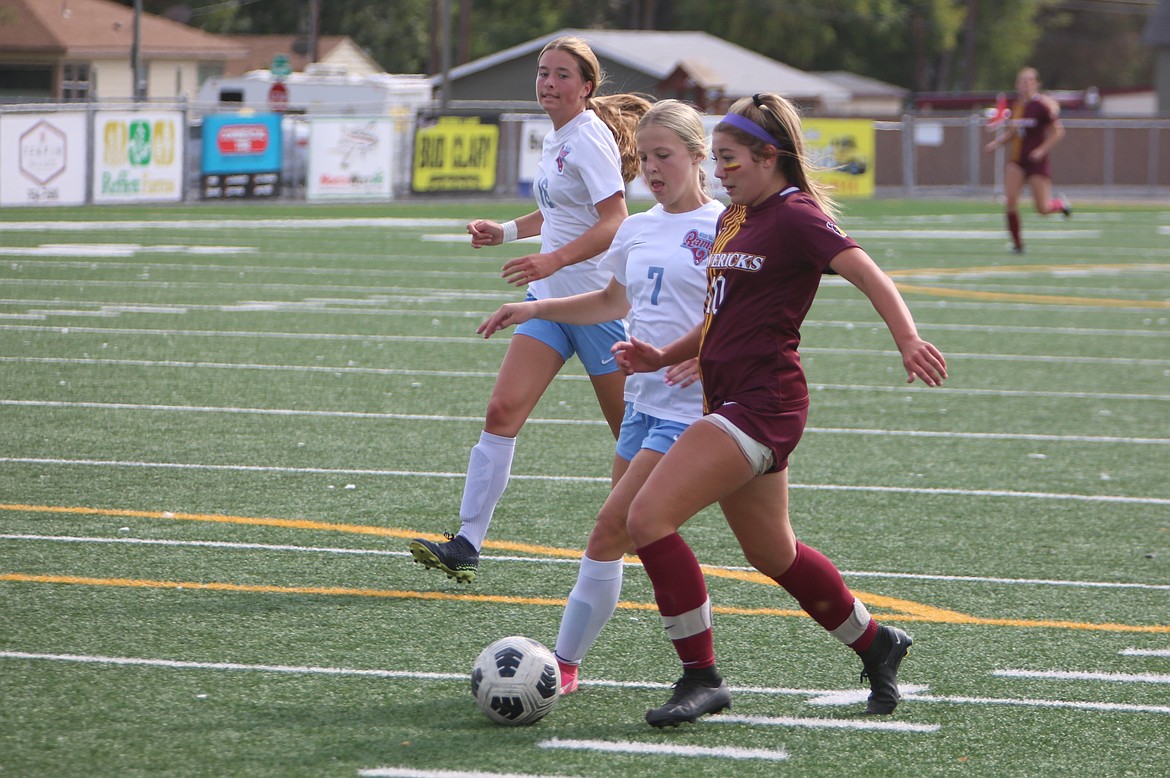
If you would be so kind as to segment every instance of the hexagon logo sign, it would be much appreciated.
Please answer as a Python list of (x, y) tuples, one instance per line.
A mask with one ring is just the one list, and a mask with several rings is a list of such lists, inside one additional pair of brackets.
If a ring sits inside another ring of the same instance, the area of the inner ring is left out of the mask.
[(67, 143), (65, 133), (47, 120), (40, 120), (20, 136), (19, 145), (19, 168), (21, 173), (41, 186), (45, 186), (66, 170), (67, 156)]

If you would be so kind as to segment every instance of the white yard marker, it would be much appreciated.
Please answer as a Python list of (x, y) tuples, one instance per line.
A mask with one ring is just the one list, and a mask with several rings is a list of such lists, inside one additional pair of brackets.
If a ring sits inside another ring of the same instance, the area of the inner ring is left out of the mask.
[(1164, 674), (1140, 674), (1101, 672), (1053, 671), (1036, 671), (1008, 669), (993, 671), (992, 675), (1003, 677), (1017, 678), (1061, 680), (1096, 681), (1131, 683), (1170, 684), (1170, 675)]
[(689, 746), (622, 741), (580, 740), (554, 738), (538, 743), (540, 748), (580, 750), (613, 753), (644, 754), (750, 760), (782, 761), (788, 759), (788, 753), (782, 749), (751, 749), (731, 747), (711, 747)]
[(817, 729), (838, 729), (899, 732), (930, 733), (938, 731), (941, 727), (936, 724), (916, 724), (907, 722), (866, 719), (832, 719), (782, 716), (778, 717), (736, 715), (731, 714), (721, 714), (703, 719), (703, 723), (735, 723), (766, 726), (812, 728)]
[(358, 775), (364, 778), (570, 778), (561, 776), (485, 772), (475, 771), (424, 770), (404, 768), (381, 767), (379, 768), (359, 770)]

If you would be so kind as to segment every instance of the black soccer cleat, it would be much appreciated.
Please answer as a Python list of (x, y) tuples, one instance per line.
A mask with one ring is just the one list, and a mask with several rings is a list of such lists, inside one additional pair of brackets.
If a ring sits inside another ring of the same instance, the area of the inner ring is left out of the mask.
[(675, 727), (684, 722), (693, 723), (701, 716), (731, 708), (731, 694), (726, 684), (722, 679), (717, 687), (703, 685), (684, 676), (672, 686), (674, 690), (668, 702), (659, 708), (647, 710), (645, 718), (650, 725), (658, 728)]
[(465, 537), (444, 533), (447, 541), (438, 543), (418, 538), (411, 541), (409, 547), (414, 560), (428, 568), (439, 569), (445, 572), (449, 578), (459, 583), (469, 583), (475, 579), (478, 567), (479, 553)]
[(900, 698), (897, 682), (897, 674), (901, 663), (913, 642), (910, 636), (902, 630), (895, 627), (879, 626), (877, 634), (872, 645), (862, 655), (864, 668), (860, 676), (862, 681), (868, 680), (871, 690), (865, 711), (866, 715), (887, 715), (893, 712)]

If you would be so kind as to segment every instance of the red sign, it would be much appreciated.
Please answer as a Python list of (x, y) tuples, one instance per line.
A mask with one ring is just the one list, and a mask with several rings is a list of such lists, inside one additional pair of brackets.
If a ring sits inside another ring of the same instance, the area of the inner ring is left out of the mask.
[(278, 112), (286, 110), (288, 107), (289, 98), (287, 86), (283, 82), (277, 81), (271, 84), (268, 96), (268, 103), (271, 110)]
[(262, 154), (267, 150), (270, 140), (268, 127), (262, 124), (237, 124), (221, 126), (216, 138), (219, 151), (225, 156)]

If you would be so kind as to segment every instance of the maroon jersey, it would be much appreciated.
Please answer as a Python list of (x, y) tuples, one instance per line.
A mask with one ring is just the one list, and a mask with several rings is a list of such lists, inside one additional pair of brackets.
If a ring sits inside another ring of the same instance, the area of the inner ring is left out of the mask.
[(1047, 157), (1037, 161), (1030, 160), (1029, 155), (1045, 140), (1049, 127), (1057, 120), (1057, 115), (1041, 97), (1037, 95), (1023, 104), (1018, 100), (1013, 108), (1010, 123), (1015, 132), (1012, 142), (1009, 160), (1021, 166), (1028, 175), (1048, 175)]
[(728, 407), (723, 413), (752, 438), (769, 445), (776, 435), (768, 433), (769, 419), (781, 413), (808, 408), (808, 390), (798, 352), (801, 325), (831, 260), (841, 252), (859, 245), (840, 230), (807, 193), (791, 187), (757, 206), (732, 205), (721, 215), (708, 268), (708, 287), (699, 359), (707, 413), (735, 402), (747, 412), (744, 416)]

